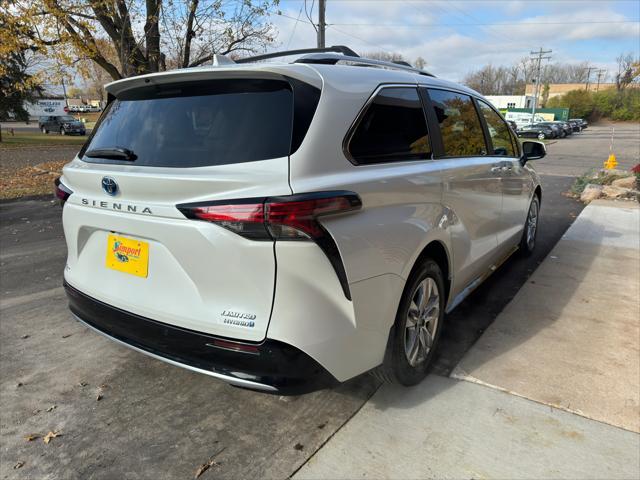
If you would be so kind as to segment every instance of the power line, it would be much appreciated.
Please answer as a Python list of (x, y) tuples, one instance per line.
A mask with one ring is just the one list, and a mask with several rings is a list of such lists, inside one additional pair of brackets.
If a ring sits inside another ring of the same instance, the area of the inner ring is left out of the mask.
[(329, 27), (338, 32), (367, 44), (377, 48), (386, 52), (387, 53), (392, 54), (393, 52), (379, 45), (366, 40), (353, 34), (340, 29), (336, 28), (334, 24), (328, 24), (328, 28)]
[(305, 13), (309, 21), (308, 23), (310, 23), (313, 27), (317, 34), (317, 28), (311, 16), (313, 13), (313, 9), (315, 1), (316, 0), (312, 0), (311, 8), (311, 12), (310, 14), (307, 10), (307, 0), (304, 0), (304, 7)]
[(300, 8), (298, 16), (292, 30), (289, 40), (287, 44), (287, 48), (286, 49), (288, 50), (295, 33), (298, 22), (299, 23), (303, 8), (304, 8), (305, 4), (302, 4)]
[[(389, 50), (377, 44), (371, 42), (355, 35), (338, 28), (336, 28), (334, 24), (326, 24), (327, 28), (331, 28), (336, 31), (342, 34), (347, 36), (384, 51), (388, 53), (394, 53)], [(292, 20), (297, 21), (297, 18), (283, 13), (279, 11), (276, 15)], [(309, 24), (315, 26), (312, 22), (301, 19), (299, 21), (302, 23)]]
[(540, 26), (551, 25), (573, 25), (596, 24), (612, 24), (635, 23), (640, 23), (640, 20), (626, 20), (624, 21), (593, 21), (571, 22), (529, 22), (499, 23), (472, 23), (468, 22), (464, 23), (445, 23), (439, 22), (431, 24), (403, 24), (381, 23), (336, 23), (332, 25), (347, 26), (376, 26), (387, 27), (426, 28), (435, 28), (445, 26), (510, 26), (517, 27), (523, 25), (536, 25)]

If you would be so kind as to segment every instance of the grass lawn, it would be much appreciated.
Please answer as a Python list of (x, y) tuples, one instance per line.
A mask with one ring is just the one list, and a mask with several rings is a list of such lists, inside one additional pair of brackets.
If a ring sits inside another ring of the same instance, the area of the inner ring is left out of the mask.
[(54, 134), (55, 133), (44, 134), (39, 131), (29, 132), (16, 132), (12, 135), (5, 130), (2, 133), (2, 142), (0, 142), (0, 148), (6, 148), (19, 147), (23, 145), (83, 145), (87, 138), (86, 136), (77, 136)]
[(53, 198), (54, 181), (61, 173), (62, 168), (67, 161), (68, 160), (45, 162), (38, 165), (25, 167), (17, 171), (8, 173), (0, 178), (0, 199), (7, 199), (18, 198), (26, 196), (41, 195), (51, 194)]

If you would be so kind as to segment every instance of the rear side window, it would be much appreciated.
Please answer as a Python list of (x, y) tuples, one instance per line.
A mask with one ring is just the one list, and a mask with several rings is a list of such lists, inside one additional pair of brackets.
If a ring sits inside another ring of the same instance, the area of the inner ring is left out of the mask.
[(483, 130), (477, 113), (472, 100), (470, 96), (449, 91), (429, 89), (429, 94), (441, 132), (445, 157), (454, 157), (486, 155), (486, 147)]
[(514, 157), (515, 155), (509, 127), (503, 119), (488, 105), (482, 101), (478, 101), (478, 104), (486, 122), (493, 148), (493, 155)]
[(420, 98), (415, 88), (400, 88), (389, 87), (381, 90), (369, 105), (352, 135), (348, 144), (348, 151), (355, 164), (366, 164), (426, 159), (431, 158), (431, 151), (426, 122)]
[[(125, 148), (133, 152), (137, 158), (132, 165), (162, 167), (196, 167), (242, 163), (288, 156), (292, 145), (293, 95), (291, 84), (278, 80), (234, 79), (146, 87), (122, 94), (107, 107), (94, 134), (80, 154), (96, 149)], [(83, 161), (99, 163), (123, 163), (119, 160), (83, 156)]]

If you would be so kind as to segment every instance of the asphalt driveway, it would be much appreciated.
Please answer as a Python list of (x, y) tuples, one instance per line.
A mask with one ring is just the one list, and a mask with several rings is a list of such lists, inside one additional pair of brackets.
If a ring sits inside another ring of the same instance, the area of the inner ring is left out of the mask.
[[(0, 320), (0, 478), (192, 478), (199, 466), (212, 460), (211, 468), (200, 478), (287, 477), (297, 470), (317, 449), (360, 409), (379, 385), (367, 374), (334, 389), (297, 397), (279, 397), (237, 389), (210, 378), (156, 361), (120, 346), (84, 328), (70, 317), (60, 283), (66, 252), (60, 222), (61, 208), (48, 199), (0, 203), (0, 301), (2, 309)], [(433, 372), (437, 375), (447, 375), (522, 286), (583, 208), (579, 203), (562, 195), (573, 183), (573, 177), (554, 175), (554, 145), (549, 147), (548, 168), (541, 164), (538, 171), (553, 173), (542, 177), (544, 189), (537, 251), (532, 258), (513, 257), (448, 317)], [(584, 147), (578, 138), (570, 140), (581, 160), (590, 156), (595, 167), (601, 165), (601, 152)], [(51, 431), (60, 434), (47, 444), (41, 438)]]

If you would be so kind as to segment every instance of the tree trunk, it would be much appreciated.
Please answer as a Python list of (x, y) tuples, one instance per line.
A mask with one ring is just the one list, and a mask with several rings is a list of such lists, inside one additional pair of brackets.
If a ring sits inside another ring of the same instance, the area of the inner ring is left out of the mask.
[(149, 72), (158, 72), (160, 65), (160, 37), (159, 22), (160, 6), (161, 0), (146, 0), (146, 21), (144, 29), (145, 33), (146, 48), (147, 66)]

